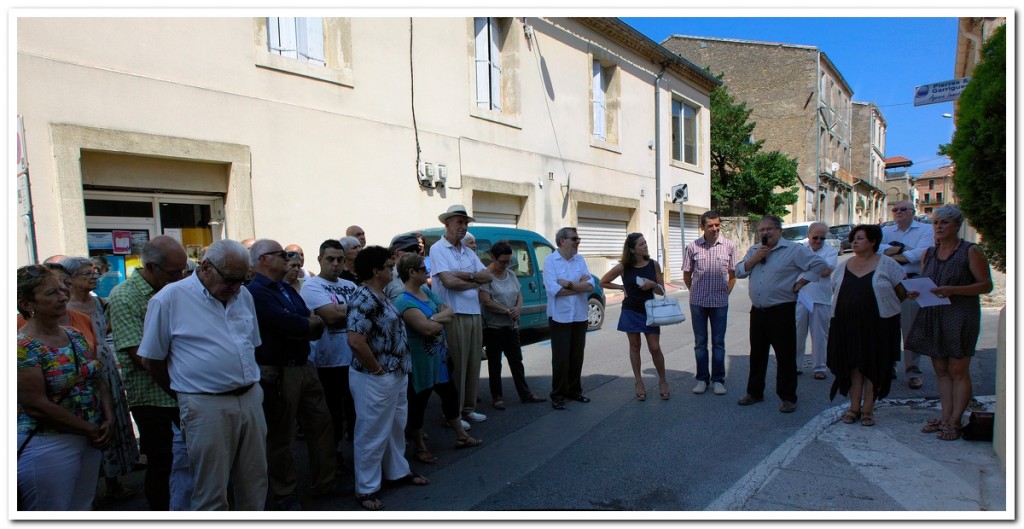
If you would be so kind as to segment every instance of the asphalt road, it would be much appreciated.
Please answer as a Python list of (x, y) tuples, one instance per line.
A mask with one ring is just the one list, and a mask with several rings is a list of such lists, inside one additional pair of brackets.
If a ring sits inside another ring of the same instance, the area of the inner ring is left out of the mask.
[[(474, 424), (471, 434), (484, 440), (482, 447), (456, 451), (454, 432), (441, 426), (440, 401), (434, 396), (425, 416), (430, 449), (441, 461), (429, 466), (410, 459), (413, 469), (430, 477), (430, 486), (386, 489), (382, 495), (387, 511), (419, 511), (417, 518), (452, 519), (452, 511), (703, 511), (819, 413), (841, 403), (827, 400), (831, 380), (813, 380), (808, 369), (799, 379), (797, 412), (782, 415), (774, 392), (775, 362), (770, 362), (764, 403), (740, 407), (735, 401), (743, 395), (747, 377), (749, 302), (746, 281), (740, 280), (730, 298), (726, 372), (727, 395), (693, 394), (695, 366), (690, 322), (663, 328), (661, 341), (672, 391), (671, 400), (659, 400), (656, 375), (645, 345), (642, 354), (648, 400), (636, 401), (625, 335), (615, 330), (620, 306), (608, 306), (604, 329), (588, 333), (582, 384), (592, 403), (569, 402), (567, 411), (554, 411), (549, 403), (519, 404), (506, 365), (503, 373), (507, 410), (501, 411), (491, 408), (486, 367), (482, 367), (480, 410), (489, 420)], [(304, 447), (296, 443), (295, 450), (300, 466), (300, 498), (310, 518), (338, 517), (322, 511), (361, 511), (352, 498), (352, 472), (342, 474), (337, 498), (309, 499)], [(544, 331), (524, 335), (524, 360), (528, 381), (535, 392), (545, 396), (550, 389), (550, 344)], [(994, 395), (995, 350), (980, 350), (972, 367), (976, 395)], [(893, 384), (890, 399), (937, 396), (930, 364), (923, 360), (925, 388), (910, 391), (902, 375)], [(145, 510), (145, 501), (140, 493), (127, 501), (105, 501), (100, 508), (111, 510)], [(128, 483), (141, 488), (141, 471), (129, 477)], [(689, 302), (686, 291), (674, 294), (685, 308)]]

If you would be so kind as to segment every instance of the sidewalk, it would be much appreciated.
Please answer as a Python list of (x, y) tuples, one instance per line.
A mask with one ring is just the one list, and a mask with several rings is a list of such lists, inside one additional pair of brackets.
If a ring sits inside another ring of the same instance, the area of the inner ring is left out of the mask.
[[(959, 511), (943, 513), (942, 518), (963, 517), (977, 519), (979, 512), (992, 512), (992, 519), (1012, 519), (1014, 513), (1006, 513), (1005, 475), (990, 441), (941, 441), (933, 434), (920, 433), (921, 425), (938, 414), (939, 402), (928, 399), (883, 400), (876, 405), (876, 425), (872, 427), (843, 423), (838, 419), (846, 409), (845, 404), (827, 410), (809, 423), (709, 507), (713, 511)], [(977, 397), (977, 409), (994, 409), (995, 397)]]

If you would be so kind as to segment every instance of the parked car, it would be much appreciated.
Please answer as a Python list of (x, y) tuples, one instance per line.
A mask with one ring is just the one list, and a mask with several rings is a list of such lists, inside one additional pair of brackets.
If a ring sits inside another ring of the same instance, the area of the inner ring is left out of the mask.
[[(538, 233), (522, 229), (502, 227), (473, 226), (470, 231), (477, 241), (477, 254), (485, 266), (491, 262), (490, 249), (496, 241), (507, 241), (513, 249), (512, 270), (519, 279), (523, 301), (520, 323), (520, 329), (541, 328), (548, 326), (546, 311), (546, 291), (542, 276), (544, 259), (556, 250), (550, 242)], [(601, 327), (604, 321), (606, 297), (597, 277), (592, 275), (596, 289), (589, 295), (588, 330), (595, 330)], [(426, 251), (444, 235), (444, 227), (416, 230), (409, 233), (420, 233), (423, 237)]]
[(853, 226), (850, 224), (840, 224), (829, 228), (829, 232), (833, 235), (838, 238), (841, 243), (841, 249), (840, 253), (846, 252), (848, 250), (852, 250), (850, 241), (849, 240), (849, 234)]
[[(808, 242), (808, 234), (809, 226), (814, 222), (800, 222), (802, 223), (784, 224), (782, 227), (782, 237), (790, 241), (804, 244)], [(835, 236), (827, 233), (825, 243), (831, 246), (840, 252), (842, 244)]]

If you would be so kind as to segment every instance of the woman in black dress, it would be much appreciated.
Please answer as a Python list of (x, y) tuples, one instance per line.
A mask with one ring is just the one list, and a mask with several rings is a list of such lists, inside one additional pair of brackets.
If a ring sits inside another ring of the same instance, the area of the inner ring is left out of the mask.
[(850, 407), (842, 417), (844, 423), (851, 424), (860, 419), (863, 426), (873, 426), (875, 422), (873, 410), (875, 400), (886, 397), (890, 389), (892, 368), (899, 356), (900, 328), (900, 303), (907, 295), (900, 282), (906, 277), (903, 268), (892, 258), (877, 253), (882, 237), (881, 228), (876, 225), (857, 225), (849, 234), (854, 256), (839, 265), (838, 270), (832, 275), (833, 311), (828, 334), (827, 365), (836, 378), (829, 393), (832, 400), (837, 392), (849, 396)]

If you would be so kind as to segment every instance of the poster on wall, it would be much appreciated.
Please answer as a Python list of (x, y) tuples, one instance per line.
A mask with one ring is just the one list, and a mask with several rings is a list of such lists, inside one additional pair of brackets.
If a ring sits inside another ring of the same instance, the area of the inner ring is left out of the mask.
[(186, 252), (189, 258), (198, 263), (202, 249), (202, 246), (198, 245), (191, 245), (191, 244), (186, 247)]
[(113, 236), (111, 231), (89, 231), (87, 234), (87, 238), (88, 250), (91, 252), (104, 250), (109, 251), (113, 251)]
[(178, 228), (165, 228), (163, 231), (165, 235), (173, 238), (180, 243), (184, 242), (182, 241), (182, 229)]
[(114, 254), (123, 255), (131, 253), (131, 232), (127, 230), (112, 230), (112, 249)]

